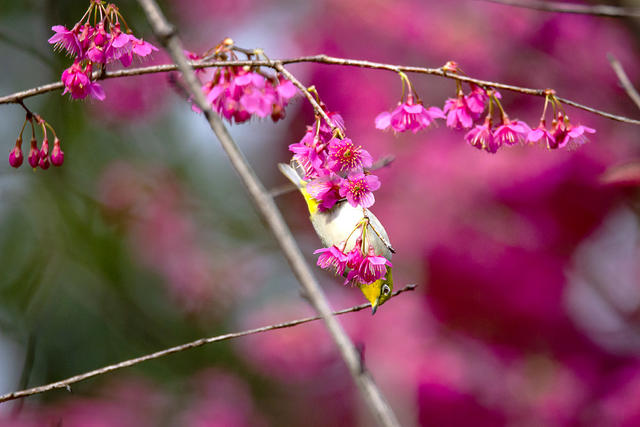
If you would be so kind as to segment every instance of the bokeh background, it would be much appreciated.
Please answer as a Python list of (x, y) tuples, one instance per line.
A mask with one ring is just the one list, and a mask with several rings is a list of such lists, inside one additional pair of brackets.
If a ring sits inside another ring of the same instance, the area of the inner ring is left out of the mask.
[[(373, 210), (383, 222), (397, 251), (393, 261), (397, 287), (416, 282), (418, 290), (393, 299), (373, 317), (365, 311), (339, 319), (365, 355), (366, 363), (404, 425), (463, 426), (631, 426), (640, 424), (640, 237), (638, 180), (632, 163), (640, 158), (639, 128), (568, 108), (571, 119), (598, 130), (589, 143), (572, 151), (522, 146), (487, 154), (465, 144), (463, 134), (442, 126), (414, 135), (383, 133), (373, 128), (374, 116), (397, 105), (401, 82), (393, 73), (308, 64), (289, 67), (305, 84), (315, 84), (327, 107), (344, 115), (349, 136), (377, 157), (392, 154), (396, 161), (379, 173), (383, 184)], [(56, 92), (29, 99), (25, 103), (54, 125), (64, 144), (65, 166), (42, 171), (0, 163), (0, 393), (42, 384), (197, 338), (291, 319), (311, 313), (268, 230), (262, 225), (206, 123), (172, 90), (167, 74), (105, 81), (106, 101), (73, 102)], [(186, 0), (161, 2), (189, 49), (202, 52), (228, 35), (245, 48), (261, 47), (273, 58), (321, 53), (393, 63), (436, 67), (455, 59), (469, 76), (526, 86), (555, 88), (561, 96), (632, 118), (640, 115), (619, 84), (605, 56), (614, 53), (635, 83), (640, 83), (640, 34), (638, 21), (539, 12), (470, 0), (321, 0), (312, 2), (237, 0)], [(321, 324), (311, 324), (207, 346), (73, 385), (71, 392), (55, 391), (0, 406), (1, 426), (365, 426), (373, 423)], [(27, 0), (20, 2), (0, 1), (1, 95), (57, 80), (69, 60), (46, 44), (53, 24), (74, 25), (88, 2)], [(230, 129), (268, 188), (284, 184), (275, 163), (289, 160), (287, 145), (298, 141), (313, 119), (311, 110), (300, 97), (289, 106), (284, 122), (254, 121)], [(318, 244), (299, 195), (287, 194), (277, 200), (310, 261)], [(440, 106), (455, 93), (455, 83), (435, 77), (411, 76), (424, 104)], [(544, 100), (502, 92), (509, 115), (537, 126)], [(25, 115), (17, 105), (0, 105), (0, 146), (8, 155)], [(317, 274), (336, 309), (363, 302), (362, 294), (318, 269)], [(117, 3), (136, 33), (152, 40), (149, 27), (135, 1)], [(630, 164), (631, 178), (617, 179), (621, 166)], [(161, 52), (145, 64), (167, 62)]]

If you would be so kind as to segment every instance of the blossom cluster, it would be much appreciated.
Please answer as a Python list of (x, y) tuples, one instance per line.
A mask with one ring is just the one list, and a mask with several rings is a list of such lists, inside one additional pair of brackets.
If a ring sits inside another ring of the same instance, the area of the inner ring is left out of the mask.
[[(397, 133), (408, 131), (416, 132), (427, 128), (437, 119), (444, 119), (447, 127), (457, 130), (468, 130), (464, 138), (471, 146), (494, 154), (502, 147), (515, 145), (519, 143), (546, 143), (548, 150), (583, 144), (586, 140), (586, 133), (596, 133), (594, 129), (581, 125), (572, 124), (552, 90), (547, 92), (544, 111), (537, 127), (533, 129), (525, 122), (518, 120), (511, 120), (500, 103), (501, 95), (496, 89), (484, 88), (470, 82), (470, 91), (465, 95), (460, 84), (457, 80), (457, 97), (447, 99), (442, 110), (437, 107), (425, 108), (420, 101), (416, 101), (409, 83), (410, 92), (393, 111), (380, 113), (375, 120), (375, 127), (382, 130), (390, 129)], [(546, 125), (545, 116), (549, 103), (553, 106), (554, 116), (550, 129)], [(499, 121), (494, 126), (493, 109), (499, 110)], [(408, 80), (405, 74), (401, 74), (403, 81)], [(455, 65), (450, 71), (458, 71)]]
[[(52, 127), (39, 116), (28, 112), (25, 122), (13, 148), (11, 150), (9, 156), (9, 163), (12, 167), (17, 168), (21, 166), (24, 160), (24, 156), (22, 151), (23, 135), (26, 124), (30, 123), (32, 130), (32, 137), (30, 141), (30, 150), (27, 159), (30, 166), (35, 169), (39, 167), (44, 170), (48, 169), (52, 163), (55, 166), (61, 166), (64, 161), (64, 153), (61, 148), (61, 141), (56, 135)], [(42, 143), (39, 148), (35, 135), (35, 129), (34, 122), (41, 127), (43, 135)], [(51, 129), (54, 135), (53, 147), (50, 152), (49, 140), (47, 134), (47, 128)]]
[(309, 194), (319, 202), (319, 209), (325, 211), (332, 208), (338, 200), (345, 198), (354, 207), (370, 208), (376, 200), (372, 192), (379, 189), (381, 184), (377, 176), (366, 170), (372, 166), (373, 160), (369, 152), (345, 136), (344, 120), (340, 114), (332, 112), (326, 112), (332, 122), (333, 128), (318, 119), (315, 126), (308, 126), (305, 134), (299, 142), (289, 146), (289, 150), (293, 153), (293, 159), (302, 167)]
[[(202, 89), (211, 108), (230, 122), (241, 123), (248, 121), (253, 116), (264, 118), (270, 116), (275, 123), (285, 117), (285, 109), (289, 102), (296, 94), (297, 90), (293, 83), (280, 75), (270, 75), (257, 68), (237, 67), (223, 67), (216, 70), (211, 78), (202, 83)], [(231, 50), (233, 43), (230, 39), (226, 39), (215, 48), (215, 56), (225, 58), (227, 54), (236, 60), (235, 53)], [(205, 59), (207, 54), (200, 55), (186, 50), (187, 57), (194, 61)], [(204, 75), (203, 70), (198, 70), (198, 75)], [(192, 109), (199, 111), (195, 104)]]
[(314, 254), (320, 254), (318, 258), (317, 265), (324, 269), (328, 269), (333, 270), (336, 274), (341, 276), (348, 270), (344, 284), (354, 283), (359, 284), (370, 284), (385, 277), (387, 271), (387, 267), (392, 267), (391, 261), (382, 256), (376, 255), (373, 246), (369, 245), (365, 252), (362, 237), (359, 237), (351, 251), (345, 252), (346, 242), (339, 245), (333, 245), (328, 248), (321, 248), (315, 251)]
[[(106, 64), (118, 61), (125, 67), (130, 66), (134, 57), (146, 57), (158, 49), (150, 43), (136, 37), (132, 35), (117, 7), (113, 4), (105, 4), (98, 0), (91, 0), (90, 4), (83, 17), (70, 30), (62, 25), (53, 26), (52, 30), (56, 33), (47, 41), (58, 49), (66, 51), (74, 60), (73, 64), (63, 72), (61, 79), (65, 87), (63, 94), (70, 93), (72, 99), (82, 99), (90, 96), (101, 101), (106, 97), (104, 91), (98, 83), (92, 80), (94, 68), (103, 70)], [(121, 21), (125, 27), (123, 32)]]
[[(343, 118), (339, 113), (327, 111), (325, 105), (321, 104), (329, 121), (324, 121), (317, 116), (315, 126), (308, 126), (303, 138), (297, 143), (288, 146), (293, 155), (293, 163), (299, 165), (302, 177), (306, 182), (306, 189), (310, 196), (316, 200), (320, 211), (325, 212), (333, 208), (337, 202), (344, 199), (354, 208), (363, 208), (363, 217), (345, 240), (325, 248), (318, 249), (314, 253), (319, 255), (317, 265), (324, 269), (329, 269), (342, 276), (346, 273), (345, 283), (362, 284), (369, 284), (383, 278), (391, 264), (385, 257), (375, 253), (374, 247), (370, 245), (366, 237), (366, 228), (371, 227), (366, 210), (375, 203), (374, 191), (380, 188), (380, 180), (368, 170), (373, 164), (373, 159), (369, 152), (347, 137)], [(356, 239), (353, 246), (348, 245), (350, 239)]]

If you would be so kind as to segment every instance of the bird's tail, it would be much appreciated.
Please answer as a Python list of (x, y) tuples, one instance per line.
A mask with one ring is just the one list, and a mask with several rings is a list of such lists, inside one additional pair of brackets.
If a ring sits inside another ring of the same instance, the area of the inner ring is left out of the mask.
[(301, 189), (306, 186), (306, 182), (302, 178), (303, 174), (301, 165), (297, 162), (293, 161), (291, 165), (283, 163), (279, 163), (278, 166), (280, 170), (297, 188)]

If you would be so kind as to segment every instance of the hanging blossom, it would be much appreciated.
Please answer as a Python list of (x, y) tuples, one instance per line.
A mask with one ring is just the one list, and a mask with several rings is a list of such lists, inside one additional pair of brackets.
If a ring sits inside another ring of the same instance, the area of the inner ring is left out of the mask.
[(443, 111), (436, 107), (425, 108), (421, 102), (416, 102), (410, 93), (404, 102), (399, 103), (397, 107), (391, 112), (381, 112), (375, 119), (375, 125), (377, 129), (386, 130), (390, 128), (397, 133), (408, 131), (416, 133), (420, 130), (428, 128), (433, 123), (435, 119), (445, 119)]
[(63, 72), (61, 79), (65, 86), (63, 94), (70, 93), (73, 99), (82, 99), (90, 96), (99, 100), (105, 100), (104, 92), (98, 83), (92, 80), (92, 68), (103, 69), (107, 64), (119, 61), (123, 66), (127, 67), (131, 65), (135, 57), (142, 58), (149, 56), (158, 49), (150, 43), (134, 36), (128, 26), (123, 32), (120, 21), (124, 22), (118, 8), (113, 4), (105, 4), (99, 1), (91, 1), (88, 9), (81, 20), (70, 29), (62, 25), (56, 25), (51, 28), (55, 34), (47, 40), (57, 50), (63, 50), (74, 59), (74, 63)]
[[(314, 251), (314, 254), (319, 254), (317, 265), (324, 269), (332, 271), (337, 275), (342, 276), (346, 273), (345, 284), (367, 285), (384, 278), (387, 272), (387, 267), (392, 267), (392, 263), (383, 256), (376, 255), (373, 247), (363, 240), (362, 233), (357, 238), (355, 244), (351, 250), (345, 253), (347, 242), (343, 242), (338, 245), (334, 245), (328, 248), (321, 248)], [(368, 226), (368, 222), (365, 221), (357, 226), (362, 230)], [(368, 250), (362, 249), (368, 247)]]

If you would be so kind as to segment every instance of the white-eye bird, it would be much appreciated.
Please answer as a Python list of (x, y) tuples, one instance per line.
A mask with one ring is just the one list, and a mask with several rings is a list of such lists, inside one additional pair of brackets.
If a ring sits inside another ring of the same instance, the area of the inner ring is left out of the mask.
[[(386, 231), (380, 222), (370, 210), (352, 206), (344, 199), (339, 201), (330, 209), (323, 211), (319, 209), (319, 202), (311, 196), (306, 187), (308, 183), (302, 177), (304, 173), (295, 160), (291, 162), (296, 168), (284, 163), (278, 164), (280, 170), (299, 190), (305, 199), (310, 215), (310, 221), (325, 247), (338, 246), (346, 253), (352, 250), (359, 235), (356, 229), (363, 220), (367, 220), (367, 227), (364, 233), (363, 247), (368, 248), (372, 246), (376, 255), (382, 256), (390, 260), (394, 251), (391, 245)], [(391, 267), (387, 266), (386, 276), (370, 284), (357, 284), (365, 297), (371, 304), (373, 314), (390, 297), (393, 290), (393, 281)]]

